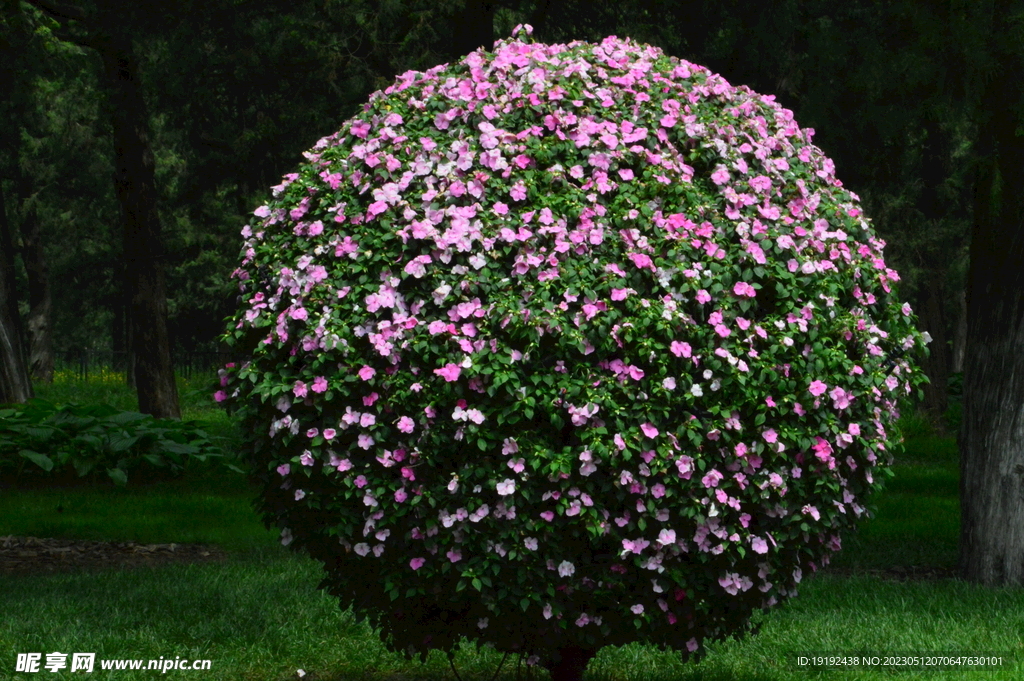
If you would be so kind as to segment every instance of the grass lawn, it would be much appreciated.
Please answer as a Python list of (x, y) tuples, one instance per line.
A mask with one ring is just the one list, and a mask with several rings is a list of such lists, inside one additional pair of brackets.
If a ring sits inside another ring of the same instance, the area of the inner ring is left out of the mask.
[[(97, 678), (130, 681), (164, 676), (154, 671), (119, 671), (15, 673), (17, 653), (93, 652), (97, 659), (209, 659), (209, 671), (168, 670), (165, 677), (241, 681), (284, 681), (306, 671), (305, 681), (456, 679), (443, 655), (432, 654), (425, 665), (388, 652), (372, 632), (316, 589), (321, 568), (311, 560), (290, 554), (258, 521), (250, 505), (251, 494), (242, 476), (221, 470), (191, 470), (183, 479), (141, 486), (0, 491), (0, 534), (158, 543), (207, 541), (231, 552), (228, 562), (0, 578), (0, 680)], [(887, 489), (878, 499), (878, 516), (863, 523), (859, 534), (844, 538), (844, 550), (832, 570), (805, 580), (799, 596), (762, 617), (759, 635), (714, 645), (704, 662), (684, 665), (672, 654), (637, 645), (603, 649), (587, 670), (587, 681), (782, 681), (810, 679), (968, 679), (1010, 681), (1024, 678), (1024, 589), (988, 589), (952, 580), (893, 582), (864, 571), (899, 566), (949, 567), (955, 564), (959, 516), (956, 449), (950, 440), (921, 436), (910, 440)], [(929, 654), (1002, 655), (1007, 662), (997, 670), (984, 672), (953, 668), (900, 672), (860, 667), (822, 672), (798, 668), (795, 659), (801, 652), (846, 655)], [(491, 679), (503, 655), (468, 645), (456, 655), (455, 665), (463, 681)], [(199, 397), (189, 418), (202, 418), (230, 437), (231, 424)], [(517, 659), (510, 656), (497, 679), (517, 679)], [(522, 666), (518, 678), (547, 679), (547, 673)]]

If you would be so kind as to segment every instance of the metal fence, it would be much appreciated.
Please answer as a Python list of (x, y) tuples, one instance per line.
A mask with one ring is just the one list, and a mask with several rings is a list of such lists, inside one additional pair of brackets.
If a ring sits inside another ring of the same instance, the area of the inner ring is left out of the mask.
[[(121, 373), (127, 372), (129, 354), (125, 351), (112, 351), (73, 349), (54, 352), (54, 367), (56, 371), (71, 371), (80, 380), (88, 381), (91, 374), (95, 378), (105, 370)], [(232, 353), (213, 351), (185, 351), (172, 353), (172, 363), (176, 373), (185, 378), (190, 378), (196, 374), (212, 374), (229, 362), (238, 360)]]

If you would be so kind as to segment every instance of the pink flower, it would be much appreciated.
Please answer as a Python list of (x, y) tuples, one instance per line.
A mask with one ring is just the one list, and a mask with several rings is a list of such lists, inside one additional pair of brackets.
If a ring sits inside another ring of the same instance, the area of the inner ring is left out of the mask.
[(648, 422), (641, 425), (640, 427), (644, 434), (649, 438), (655, 438), (659, 433), (656, 427)]
[(623, 168), (618, 170), (618, 174), (623, 181), (629, 181), (634, 179), (634, 174), (632, 170), (627, 168)]
[(710, 294), (706, 290), (702, 289), (697, 292), (696, 297), (697, 302), (701, 304), (705, 304), (711, 300)]
[(408, 416), (403, 416), (397, 421), (397, 426), (400, 431), (404, 433), (409, 433), (413, 432), (415, 425), (414, 421)]
[(307, 393), (307, 388), (306, 384), (301, 381), (296, 381), (293, 386), (293, 392), (296, 397), (302, 398), (306, 397)]
[(815, 380), (815, 381), (811, 383), (809, 387), (809, 391), (813, 396), (817, 397), (823, 394), (827, 391), (827, 385), (823, 382), (819, 380)]
[(397, 503), (402, 503), (406, 500), (408, 495), (404, 488), (399, 488), (401, 489), (396, 490), (394, 494), (394, 498)]
[(692, 351), (691, 347), (687, 342), (672, 341), (670, 345), (670, 351), (678, 357), (683, 357), (687, 358), (691, 357)]
[(376, 370), (369, 366), (365, 365), (359, 370), (358, 375), (362, 380), (367, 381), (371, 379), (375, 375)]
[(641, 253), (630, 253), (628, 256), (637, 268), (649, 268), (653, 270), (654, 266), (653, 262), (648, 255)]
[(290, 472), (290, 464), (286, 463), (277, 467), (277, 472), (282, 476), (287, 476)]
[(424, 558), (420, 557), (415, 558), (411, 559), (409, 565), (414, 571), (420, 569), (424, 564), (426, 562)]
[(227, 399), (227, 395), (225, 391), (221, 390), (214, 393), (214, 398), (216, 402), (221, 402)]
[(433, 373), (442, 377), (448, 382), (453, 382), (457, 380), (461, 372), (461, 367), (453, 363), (448, 363), (446, 366), (440, 369), (435, 369)]
[(750, 283), (742, 282), (738, 282), (734, 287), (733, 291), (736, 296), (756, 297), (756, 291)]
[(760, 554), (764, 554), (768, 552), (768, 548), (767, 542), (763, 538), (757, 537), (753, 537), (751, 541), (752, 548), (754, 552)]
[(701, 483), (707, 488), (712, 488), (717, 487), (718, 483), (723, 479), (723, 475), (714, 468), (703, 477)]
[(507, 214), (509, 210), (507, 204), (501, 202), (497, 202), (492, 206), (492, 211), (497, 215), (501, 216)]
[(727, 168), (723, 165), (719, 165), (712, 174), (711, 177), (712, 181), (717, 185), (722, 185), (729, 181), (730, 177)]
[(778, 438), (777, 432), (773, 429), (768, 429), (762, 433), (763, 438), (769, 443), (775, 443)]
[(323, 432), (323, 437), (327, 440), (332, 440), (336, 435), (336, 430), (332, 428), (325, 428)]
[(455, 550), (451, 550), (446, 553), (446, 555), (452, 564), (453, 563), (457, 562), (463, 558), (461, 552)]
[(632, 540), (623, 539), (622, 542), (623, 550), (629, 553), (634, 553), (639, 554), (650, 545), (650, 542), (641, 538), (640, 539)]
[(846, 409), (851, 403), (852, 399), (852, 395), (843, 390), (841, 387), (837, 386), (828, 394), (833, 400), (834, 407), (838, 410)]
[(311, 387), (312, 390), (317, 393), (322, 393), (326, 391), (328, 387), (328, 382), (323, 376), (319, 376), (315, 378)]

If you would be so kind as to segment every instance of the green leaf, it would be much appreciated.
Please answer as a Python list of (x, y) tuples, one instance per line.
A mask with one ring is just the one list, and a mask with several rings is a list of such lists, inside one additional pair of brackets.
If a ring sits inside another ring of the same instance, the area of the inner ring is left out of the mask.
[(127, 481), (127, 476), (124, 470), (120, 468), (108, 468), (107, 471), (108, 474), (115, 484), (122, 486), (126, 485)]
[(80, 460), (76, 460), (72, 463), (79, 477), (84, 477), (90, 473), (96, 465), (96, 461)]
[(199, 448), (189, 444), (182, 444), (169, 440), (163, 440), (161, 443), (161, 447), (166, 451), (177, 454), (190, 455), (195, 455), (201, 452)]
[(43, 454), (28, 450), (21, 450), (19, 453), (22, 457), (31, 461), (39, 466), (44, 470), (48, 472), (52, 470), (54, 466), (53, 461), (47, 456)]
[(472, 585), (477, 591), (481, 591), (482, 587), (482, 584), (480, 579), (475, 577), (472, 580)]
[(525, 612), (528, 608), (530, 603), (530, 599), (525, 597), (520, 600), (520, 605), (523, 611)]
[(112, 435), (108, 441), (108, 446), (112, 452), (121, 452), (126, 451), (132, 447), (139, 440), (140, 436), (138, 435), (131, 436), (121, 435)]

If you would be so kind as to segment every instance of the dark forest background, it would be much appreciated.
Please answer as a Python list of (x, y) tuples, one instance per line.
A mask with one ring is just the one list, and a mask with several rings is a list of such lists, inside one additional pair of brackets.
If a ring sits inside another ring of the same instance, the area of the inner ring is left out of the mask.
[(127, 358), (128, 379), (138, 394), (139, 411), (161, 417), (180, 418), (171, 357), (218, 349), (217, 339), (238, 295), (228, 280), (241, 248), (240, 231), (254, 207), (316, 140), (335, 131), (368, 97), (408, 69), (424, 70), (509, 35), (516, 24), (531, 23), (538, 41), (598, 40), (612, 34), (659, 46), (668, 53), (706, 66), (733, 82), (776, 97), (835, 162), (838, 177), (859, 196), (887, 246), (885, 259), (903, 275), (899, 294), (911, 303), (933, 341), (924, 369), (931, 381), (919, 406), (940, 427), (960, 432), (963, 575), (992, 583), (1024, 581), (1024, 545), (1002, 531), (1024, 522), (1024, 207), (1024, 0), (690, 0), (377, 0), (0, 0), (0, 403), (26, 401), (34, 384), (52, 381), (54, 358), (85, 350)]

